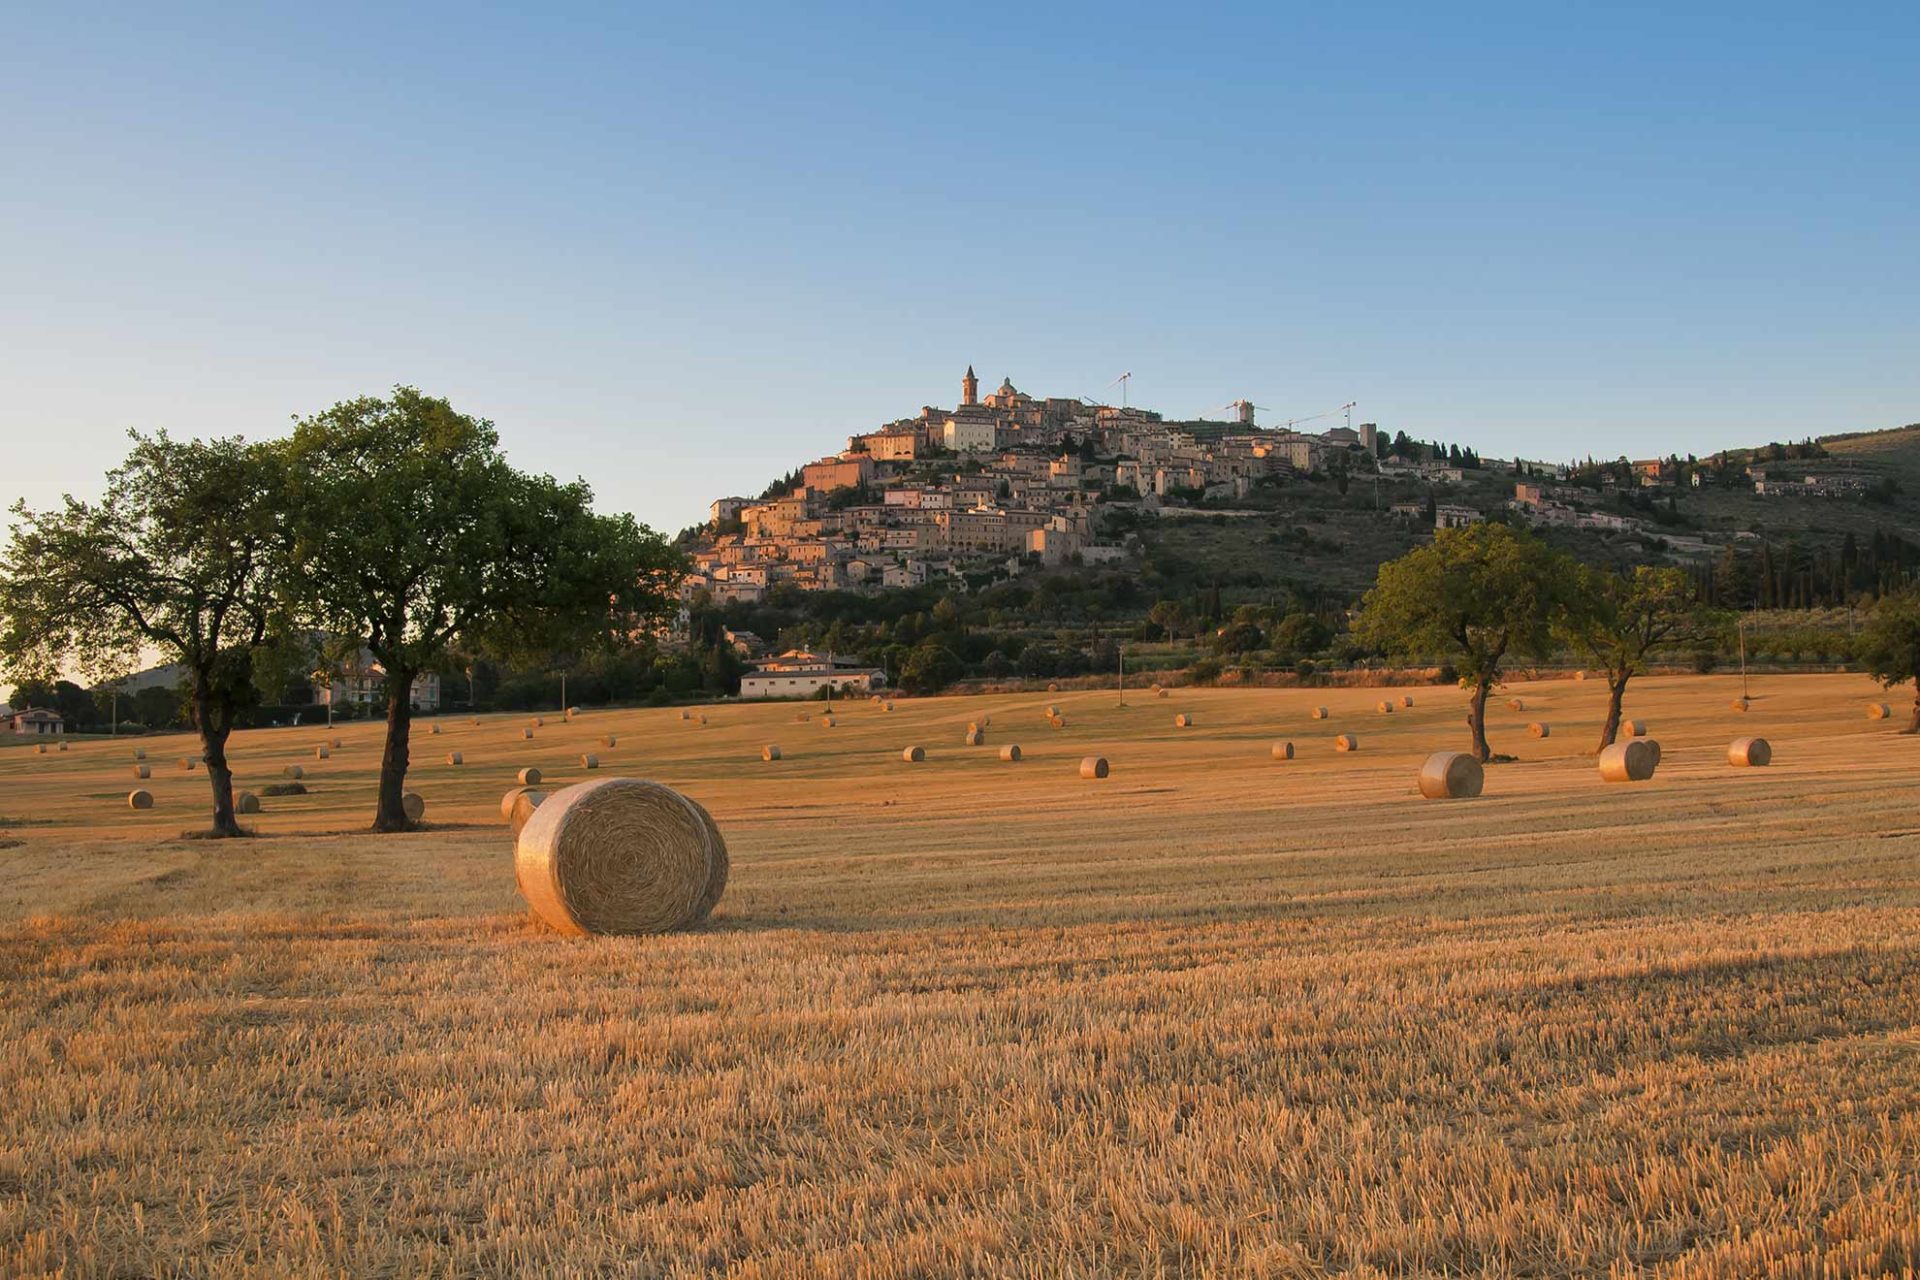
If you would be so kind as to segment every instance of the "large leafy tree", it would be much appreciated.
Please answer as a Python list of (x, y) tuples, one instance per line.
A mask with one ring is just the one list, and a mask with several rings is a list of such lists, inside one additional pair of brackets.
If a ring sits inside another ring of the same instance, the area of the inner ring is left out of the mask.
[(289, 449), (294, 537), (291, 598), (302, 617), (341, 644), (363, 647), (385, 672), (386, 728), (374, 830), (393, 831), (411, 826), (403, 807), (415, 678), (439, 668), (454, 649), (534, 662), (558, 650), (582, 650), (634, 638), (653, 626), (671, 607), (683, 560), (664, 538), (627, 517), (595, 515), (588, 486), (519, 472), (506, 462), (491, 423), (457, 412), (447, 401), (401, 386), (388, 397), (347, 401), (297, 424)]
[(1469, 723), (1473, 753), (1484, 762), (1492, 757), (1485, 733), (1485, 705), (1490, 692), (1500, 683), (1502, 664), (1511, 656), (1544, 654), (1570, 589), (1571, 562), (1528, 533), (1490, 522), (1440, 531), (1432, 542), (1381, 566), (1376, 584), (1364, 599), (1353, 628), (1355, 639), (1400, 661), (1445, 658), (1459, 671), (1462, 685), (1471, 691)]
[(1567, 609), (1561, 615), (1561, 631), (1568, 642), (1604, 672), (1609, 690), (1608, 712), (1598, 744), (1601, 750), (1615, 742), (1621, 721), (1624, 695), (1629, 681), (1643, 670), (1651, 653), (1660, 646), (1684, 638), (1699, 620), (1692, 583), (1682, 570), (1640, 565), (1627, 574), (1578, 565)]
[(1916, 696), (1912, 715), (1904, 734), (1920, 733), (1920, 587), (1909, 587), (1883, 597), (1869, 615), (1859, 641), (1859, 654), (1869, 673), (1889, 688), (1911, 681), (1916, 682)]
[(252, 659), (276, 631), (275, 591), (285, 564), (285, 471), (277, 448), (233, 438), (176, 443), (162, 433), (136, 441), (126, 461), (108, 475), (105, 492), (97, 503), (66, 497), (61, 507), (38, 513), (15, 505), (16, 528), (0, 565), (0, 658), (16, 676), (46, 678), (60, 668), (77, 669), (98, 680), (124, 675), (149, 654), (181, 665), (193, 727), (199, 732), (213, 803), (213, 835), (240, 835), (225, 747), (239, 711), (252, 704)]

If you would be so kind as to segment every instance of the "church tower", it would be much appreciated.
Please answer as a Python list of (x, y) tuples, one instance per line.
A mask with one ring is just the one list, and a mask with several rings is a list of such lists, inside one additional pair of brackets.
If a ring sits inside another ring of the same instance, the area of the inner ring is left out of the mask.
[(963, 391), (962, 406), (978, 406), (978, 381), (973, 369), (970, 364), (963, 379)]

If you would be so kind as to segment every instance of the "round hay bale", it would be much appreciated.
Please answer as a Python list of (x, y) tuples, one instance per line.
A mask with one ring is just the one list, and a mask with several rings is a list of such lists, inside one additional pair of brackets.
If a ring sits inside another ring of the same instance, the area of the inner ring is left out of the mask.
[(565, 709), (564, 714), (565, 719), (572, 720), (578, 717), (581, 714), (579, 706), (572, 706)]
[(151, 777), (151, 771), (150, 766), (144, 764), (134, 765), (134, 776), (138, 779), (147, 779)]
[(331, 753), (330, 748), (323, 746), (315, 748), (314, 759), (329, 759)]
[(1056, 693), (1060, 691), (1061, 687), (1057, 682), (1048, 684), (1048, 692), (1052, 693)]
[(1156, 682), (1150, 686), (1150, 692), (1155, 696), (1160, 695), (1163, 691), (1162, 686)]
[(590, 753), (583, 753), (580, 757), (580, 762), (583, 769), (594, 770), (599, 768), (599, 761), (597, 755)]
[(1657, 764), (1657, 756), (1650, 741), (1642, 738), (1631, 738), (1618, 741), (1602, 750), (1598, 758), (1598, 768), (1601, 778), (1608, 782), (1636, 782), (1651, 779)]
[(196, 766), (196, 761), (190, 757), (181, 757), (177, 763), (179, 770), (184, 771), (193, 771)]
[(418, 793), (406, 792), (402, 798), (402, 807), (407, 820), (416, 822), (420, 820), (424, 814), (426, 804), (423, 798)]
[(769, 744), (763, 747), (761, 755), (763, 761), (771, 762), (780, 760), (782, 756), (781, 748), (776, 744)]
[(1291, 741), (1273, 742), (1270, 751), (1271, 758), (1275, 760), (1292, 760), (1295, 756), (1295, 747)]
[(894, 704), (891, 700), (884, 703), (884, 710), (889, 713), (894, 712)]
[(1170, 690), (1163, 688), (1156, 688), (1155, 693), (1155, 697), (1164, 699), (1170, 698)]
[(1049, 717), (1049, 722), (1051, 726), (1057, 729), (1064, 729), (1067, 724), (1066, 718), (1062, 715), (1057, 714)]
[(684, 709), (679, 712), (679, 719), (684, 722), (690, 722), (692, 719), (692, 711)]
[(1545, 739), (1551, 736), (1551, 725), (1540, 722), (1529, 723), (1528, 730), (1529, 735), (1538, 739)]
[(616, 747), (617, 743), (617, 739), (615, 735), (610, 734), (601, 736), (601, 745), (609, 749)]
[(457, 751), (448, 753), (447, 760), (448, 765), (453, 766), (462, 766), (464, 762), (463, 753)]
[(69, 750), (69, 745), (67, 741), (61, 740), (58, 744), (58, 752), (65, 752)]
[(329, 746), (332, 748), (337, 749), (342, 746), (342, 739), (338, 737), (334, 737), (330, 739)]
[(516, 775), (517, 782), (523, 786), (535, 786), (542, 780), (542, 774), (538, 767), (523, 767)]
[(970, 722), (967, 727), (967, 732), (972, 733), (981, 731), (983, 725), (979, 722)]
[(635, 779), (612, 778), (574, 785), (554, 793), (537, 807), (518, 835), (515, 852), (517, 878), (531, 909), (550, 927), (567, 934), (649, 934), (683, 928), (706, 915), (724, 888), (727, 865), (725, 846), (710, 816), (696, 803), (663, 786)]
[(800, 712), (795, 717), (796, 723), (806, 723), (811, 721), (812, 717), (810, 712)]
[[(837, 722), (835, 717), (830, 714), (822, 717), (820, 721), (821, 727), (830, 728), (835, 727)], [(705, 722), (703, 717), (702, 723)]]
[(1654, 765), (1656, 769), (1662, 760), (1662, 751), (1661, 744), (1656, 740), (1650, 738), (1641, 740), (1647, 744)]
[(1750, 736), (1736, 739), (1730, 745), (1728, 751), (1729, 765), (1736, 767), (1763, 767), (1770, 764), (1771, 756), (1770, 744), (1763, 738)]
[(1061, 714), (1059, 706), (1051, 704), (1047, 706), (1045, 713), (1049, 719), (1057, 717)]
[(917, 763), (925, 761), (925, 751), (923, 747), (915, 745), (905, 748), (902, 753), (902, 761), (910, 763)]
[(429, 734), (435, 736), (442, 734), (442, 727), (440, 723), (436, 721), (429, 724)]
[(1885, 703), (1872, 703), (1867, 707), (1867, 718), (1871, 720), (1884, 720), (1891, 717), (1891, 707)]
[(1525, 709), (1525, 704), (1523, 699), (1516, 697), (1510, 699), (1508, 703), (1509, 709), (1515, 711), (1521, 711)]
[(521, 730), (523, 740), (531, 740), (535, 737), (533, 729), (529, 727)]
[(128, 800), (129, 807), (136, 810), (144, 810), (151, 809), (154, 805), (154, 798), (151, 792), (143, 789), (137, 789), (129, 793)]
[(145, 750), (136, 748), (133, 753), (133, 759), (136, 761), (143, 761), (147, 758)]
[(977, 728), (969, 730), (965, 735), (964, 744), (968, 746), (983, 746), (985, 741), (984, 732)]
[(1390, 701), (1384, 700), (1377, 703), (1377, 711), (1382, 714), (1391, 714), (1394, 710), (1394, 704)]
[(1335, 751), (1344, 753), (1355, 752), (1359, 749), (1356, 736), (1344, 734), (1336, 736), (1335, 743)]
[(532, 727), (537, 728), (544, 727), (544, 721), (542, 717), (536, 716), (530, 720)]
[(509, 789), (504, 793), (500, 805), (500, 812), (503, 820), (510, 820), (513, 814), (515, 803), (522, 795), (536, 789), (527, 785), (520, 785)]
[(1414, 698), (1410, 695), (1401, 695), (1400, 704), (1403, 708), (1412, 708), (1414, 705)]
[(1108, 778), (1110, 770), (1107, 758), (1098, 756), (1090, 756), (1082, 759), (1079, 768), (1079, 774), (1082, 779), (1094, 780)]
[(475, 716), (476, 717), (470, 717), (470, 727), (478, 727), (480, 723), (479, 717)]
[(291, 779), (299, 779), (304, 777), (304, 767), (298, 764), (290, 764), (283, 767), (282, 773), (283, 777)]
[(243, 814), (254, 814), (260, 812), (261, 806), (259, 797), (251, 791), (242, 791), (235, 798), (235, 812)]
[(708, 717), (704, 714), (700, 714), (697, 719), (698, 725), (705, 727), (708, 723)]
[(1418, 782), (1421, 795), (1429, 799), (1455, 799), (1480, 797), (1484, 784), (1484, 768), (1472, 755), (1442, 750), (1429, 756), (1420, 770)]
[(1021, 760), (1022, 756), (1021, 748), (1016, 744), (1008, 744), (999, 749), (999, 759), (1004, 762), (1017, 762)]
[(531, 817), (546, 797), (546, 792), (533, 788), (518, 788), (508, 794), (512, 802), (508, 807), (507, 820), (516, 839)]
[(1645, 737), (1648, 731), (1646, 722), (1641, 720), (1622, 720), (1618, 730), (1618, 736), (1622, 738), (1640, 738)]
[(1732, 710), (1736, 712), (1744, 713), (1750, 710), (1750, 699), (1743, 696), (1733, 699), (1730, 705)]
[(48, 748), (46, 744), (42, 743), (40, 744), (36, 744), (36, 754), (48, 754)]
[(1189, 727), (1193, 727), (1194, 723), (1193, 716), (1183, 713), (1176, 715), (1174, 723), (1176, 727), (1184, 728)]
[(1329, 718), (1329, 709), (1324, 706), (1316, 706), (1311, 713), (1311, 719), (1321, 721)]
[(1573, 677), (1576, 681), (1585, 681), (1588, 677), (1588, 673), (1585, 669), (1575, 670)]

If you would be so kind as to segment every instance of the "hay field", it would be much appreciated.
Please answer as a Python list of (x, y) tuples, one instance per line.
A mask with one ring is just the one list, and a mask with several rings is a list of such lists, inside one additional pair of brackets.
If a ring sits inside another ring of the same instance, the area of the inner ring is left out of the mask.
[[(830, 730), (788, 706), (714, 706), (704, 727), (666, 710), (590, 713), (521, 741), (522, 715), (416, 732), (414, 778), (433, 830), (369, 837), (378, 726), (345, 727), (330, 760), (314, 760), (318, 729), (241, 733), (233, 750), (243, 787), (302, 764), (310, 795), (266, 802), (253, 842), (183, 841), (205, 812), (205, 776), (173, 769), (190, 741), (146, 739), (156, 808), (130, 811), (131, 744), (80, 743), (64, 755), (0, 748), (0, 1275), (1100, 1276), (1540, 1275), (1697, 1277), (1914, 1275), (1920, 1240), (1920, 743), (1863, 714), (1879, 690), (1861, 676), (1758, 680), (1745, 715), (1727, 676), (1646, 680), (1628, 702), (1665, 749), (1653, 782), (1603, 786), (1589, 757), (1604, 695), (1599, 681), (1514, 685), (1526, 710), (1491, 709), (1496, 765), (1477, 801), (1421, 801), (1415, 771), (1428, 750), (1465, 746), (1461, 695), (1433, 687), (1386, 715), (1377, 690), (1131, 692), (1067, 693), (845, 705)], [(582, 941), (535, 933), (516, 899), (498, 796), (531, 763), (553, 784), (622, 772), (668, 782), (710, 807), (730, 840), (734, 879), (708, 930), (663, 938)], [(1729, 769), (1726, 744), (1754, 732), (1773, 742), (1772, 767)], [(1078, 778), (1088, 754), (1110, 758), (1110, 779)], [(967, 724), (991, 716), (983, 746), (961, 745)]]

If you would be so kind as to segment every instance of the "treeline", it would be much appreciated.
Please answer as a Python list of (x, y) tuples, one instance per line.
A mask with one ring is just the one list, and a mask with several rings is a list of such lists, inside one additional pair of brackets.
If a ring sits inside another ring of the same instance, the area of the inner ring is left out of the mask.
[(1728, 546), (1716, 560), (1691, 570), (1701, 598), (1712, 606), (1733, 609), (1801, 609), (1843, 606), (1900, 591), (1913, 583), (1920, 568), (1920, 547), (1900, 534), (1877, 528), (1864, 546), (1850, 531), (1839, 548), (1811, 548), (1794, 538), (1777, 547), (1764, 539)]

